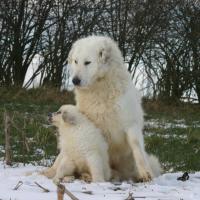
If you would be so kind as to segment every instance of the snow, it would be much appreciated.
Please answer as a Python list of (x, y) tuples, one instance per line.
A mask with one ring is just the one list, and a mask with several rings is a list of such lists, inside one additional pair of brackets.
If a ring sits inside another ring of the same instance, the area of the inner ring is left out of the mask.
[[(176, 120), (172, 121), (174, 122), (166, 122), (166, 120), (156, 119), (149, 119), (151, 120), (146, 120), (144, 123), (145, 128), (160, 128), (165, 129), (178, 128), (182, 128), (184, 129), (192, 127), (199, 128), (200, 126), (200, 122), (198, 121), (193, 121), (191, 125), (189, 125), (185, 124), (185, 120), (184, 119)], [(184, 135), (183, 137), (185, 137)]]
[(161, 128), (165, 129), (174, 128), (188, 128), (189, 126), (183, 123), (185, 122), (182, 120), (176, 120), (172, 123), (166, 122), (167, 121), (162, 121), (159, 119), (153, 119), (145, 121), (145, 127), (152, 128)]
[[(180, 181), (177, 181), (177, 177), (181, 176), (183, 174), (180, 172), (178, 173), (170, 173), (164, 174), (159, 177), (148, 183), (133, 183), (125, 182), (116, 184), (114, 183), (93, 183), (89, 184), (79, 180), (75, 180), (73, 183), (65, 183), (65, 187), (75, 195), (78, 199), (83, 200), (125, 200), (131, 192), (135, 199), (160, 200), (200, 200), (200, 172), (189, 174), (190, 176), (189, 180), (184, 182)], [(3, 162), (0, 162), (0, 199), (5, 200), (34, 200), (57, 199), (56, 187), (51, 180), (45, 177), (38, 174), (37, 171), (42, 169), (43, 167), (39, 166), (27, 165), (26, 166), (20, 165), (16, 167), (9, 167), (4, 165)], [(35, 182), (50, 190), (50, 192), (46, 193), (35, 184)], [(17, 190), (13, 190), (13, 189), (20, 180), (24, 183)], [(33, 174), (28, 176), (26, 174), (29, 172), (33, 172)], [(64, 198), (66, 200), (70, 199), (66, 194)], [(85, 194), (88, 192), (93, 194)]]
[(156, 133), (156, 134), (153, 132), (145, 132), (145, 136), (152, 137), (150, 136), (155, 136), (156, 135), (158, 137), (167, 139), (171, 138), (182, 139), (186, 139), (189, 137), (185, 134), (186, 135), (182, 134), (184, 135), (170, 134), (160, 134)]

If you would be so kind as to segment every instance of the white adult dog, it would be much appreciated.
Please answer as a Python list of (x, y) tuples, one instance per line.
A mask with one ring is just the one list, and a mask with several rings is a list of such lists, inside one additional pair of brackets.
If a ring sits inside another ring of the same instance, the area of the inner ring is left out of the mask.
[(68, 62), (71, 68), (72, 81), (75, 86), (75, 90), (77, 106), (81, 112), (87, 116), (95, 125), (101, 129), (109, 145), (109, 154), (112, 168), (118, 171), (121, 179), (128, 179), (132, 178), (136, 181), (142, 182), (145, 181), (149, 181), (160, 173), (160, 168), (158, 160), (153, 156), (149, 156), (145, 151), (143, 133), (142, 134), (143, 124), (143, 111), (141, 105), (141, 99), (139, 94), (133, 84), (130, 76), (125, 67), (121, 53), (116, 43), (111, 38), (100, 36), (89, 36), (89, 37), (78, 40), (73, 45), (68, 57)]
[(59, 146), (60, 152), (54, 163), (52, 167), (42, 172), (45, 175), (49, 177), (53, 177), (53, 181), (57, 184), (60, 180), (66, 176), (72, 176), (76, 173), (80, 174), (87, 173), (91, 175), (93, 182), (100, 182), (109, 181), (111, 177), (111, 172), (109, 164), (108, 149), (108, 145), (105, 139), (102, 135), (101, 130), (95, 127), (93, 123), (88, 120), (86, 116), (79, 112), (76, 106), (70, 105), (63, 105), (57, 112), (53, 113), (49, 116), (49, 119), (52, 124), (58, 128), (59, 136)]

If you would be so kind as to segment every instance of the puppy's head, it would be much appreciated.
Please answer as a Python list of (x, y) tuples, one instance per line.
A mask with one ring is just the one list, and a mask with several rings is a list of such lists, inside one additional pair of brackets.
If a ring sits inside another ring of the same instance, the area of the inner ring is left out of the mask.
[(89, 37), (81, 39), (75, 42), (72, 47), (69, 53), (68, 57), (68, 61), (70, 68), (71, 75), (73, 84), (80, 89), (82, 88), (86, 88), (95, 83), (95, 81), (100, 80), (104, 77), (109, 69), (109, 68), (115, 61), (119, 62), (119, 59), (123, 64), (123, 60), (120, 52), (119, 49), (114, 41), (107, 37), (97, 36), (89, 36)]
[(75, 125), (77, 121), (76, 111), (77, 113), (75, 106), (69, 105), (65, 105), (61, 106), (59, 110), (57, 112), (49, 113), (48, 118), (49, 122), (53, 125), (57, 127), (59, 127), (63, 125), (69, 125), (67, 126)]

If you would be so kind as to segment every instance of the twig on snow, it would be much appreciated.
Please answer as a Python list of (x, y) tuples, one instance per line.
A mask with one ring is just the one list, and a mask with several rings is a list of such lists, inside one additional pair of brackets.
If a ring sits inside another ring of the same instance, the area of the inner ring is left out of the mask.
[(135, 200), (134, 197), (133, 197), (131, 192), (129, 192), (129, 194), (127, 198), (124, 200)]
[(46, 188), (45, 188), (36, 182), (34, 182), (35, 184), (45, 192), (50, 192), (50, 190), (49, 190)]
[(65, 189), (64, 185), (59, 184), (57, 187), (57, 200), (63, 200), (64, 198)]
[(19, 181), (15, 187), (14, 186), (13, 190), (18, 190), (20, 188), (18, 187), (22, 187), (20, 186), (24, 184), (23, 183), (22, 181)]
[(58, 184), (58, 187), (64, 188), (65, 193), (73, 200), (80, 200), (72, 194), (69, 190), (65, 188), (65, 186), (61, 184)]
[[(129, 193), (128, 197), (124, 200), (130, 200), (143, 199), (148, 198), (144, 196), (133, 196), (133, 193), (129, 192)], [(153, 198), (154, 198), (154, 197), (153, 196)]]

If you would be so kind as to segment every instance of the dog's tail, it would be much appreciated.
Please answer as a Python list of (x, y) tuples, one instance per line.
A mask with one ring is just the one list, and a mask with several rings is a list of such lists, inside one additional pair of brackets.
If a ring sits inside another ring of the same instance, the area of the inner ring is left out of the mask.
[(153, 174), (153, 177), (157, 177), (162, 173), (162, 169), (158, 159), (156, 156), (152, 155), (147, 155), (147, 158), (151, 169)]

